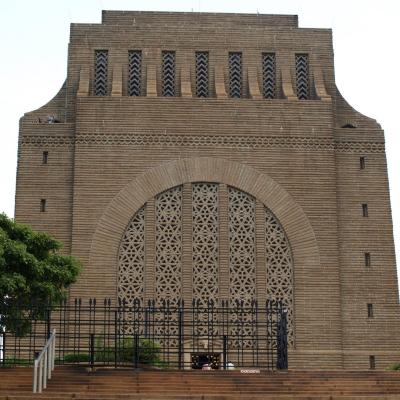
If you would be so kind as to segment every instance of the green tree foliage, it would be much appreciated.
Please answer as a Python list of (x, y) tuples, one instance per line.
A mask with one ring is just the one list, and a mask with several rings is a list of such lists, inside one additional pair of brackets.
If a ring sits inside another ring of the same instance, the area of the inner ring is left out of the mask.
[[(71, 256), (65, 256), (58, 254), (61, 244), (46, 233), (36, 232), (28, 226), (17, 223), (4, 214), (0, 214), (0, 325), (22, 336), (29, 328), (31, 318), (43, 319), (46, 307), (50, 303), (54, 305), (60, 303), (65, 297), (67, 287), (75, 282), (81, 269), (80, 263)], [(35, 305), (29, 308), (28, 305)]]

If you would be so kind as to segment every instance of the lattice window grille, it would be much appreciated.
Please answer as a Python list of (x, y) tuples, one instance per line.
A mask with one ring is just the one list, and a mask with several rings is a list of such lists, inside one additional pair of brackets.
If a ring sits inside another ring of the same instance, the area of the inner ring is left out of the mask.
[(145, 209), (143, 206), (131, 220), (122, 238), (119, 250), (118, 264), (119, 268), (118, 275), (118, 299), (131, 307), (136, 299), (143, 300), (144, 282), (145, 252)]
[(196, 93), (197, 97), (209, 97), (209, 52), (196, 52), (196, 83)]
[[(228, 190), (228, 211), (229, 243), (229, 264), (230, 286), (230, 296), (231, 304), (239, 303), (246, 307), (251, 307), (253, 302), (256, 298), (256, 281), (255, 258), (255, 199), (245, 192), (229, 187)], [(239, 335), (245, 338), (243, 345), (246, 349), (254, 345), (252, 338), (255, 332), (252, 323), (252, 312), (237, 314), (231, 314), (231, 320), (234, 324), (232, 334)], [(240, 343), (230, 343), (230, 347), (237, 347)], [(235, 324), (238, 320), (241, 324)]]
[(133, 51), (129, 51), (129, 68), (128, 73), (129, 77), (128, 82), (128, 90), (129, 96), (141, 96), (141, 87), (142, 65), (142, 51), (135, 51), (131, 50)]
[(166, 97), (171, 97), (175, 96), (175, 52), (169, 51), (163, 51), (162, 54), (162, 95)]
[[(182, 186), (177, 186), (158, 195), (155, 200), (155, 234), (156, 294), (156, 306), (164, 308), (167, 301), (169, 307), (173, 308), (177, 306), (182, 296)], [(160, 343), (169, 346), (176, 346), (177, 342), (178, 326), (177, 313), (173, 312), (169, 313), (165, 308), (162, 313), (158, 313), (154, 316), (158, 324), (155, 330), (157, 336), (162, 337), (166, 335), (167, 331), (172, 335), (172, 339), (168, 336), (165, 340), (159, 340)]]
[(181, 297), (182, 244), (182, 187), (179, 186), (168, 190), (158, 195), (155, 200), (156, 220), (155, 234), (156, 254), (156, 299), (160, 302), (165, 299), (169, 299), (172, 305), (176, 304)]
[[(228, 192), (229, 259), (230, 301), (231, 306), (238, 304), (249, 307), (248, 312), (234, 313), (230, 314), (230, 321), (236, 325), (230, 333), (243, 336), (245, 348), (253, 346), (254, 339), (253, 320), (255, 314), (250, 310), (256, 297), (255, 244), (255, 200), (251, 195), (229, 186)], [(209, 301), (218, 306), (219, 284), (219, 229), (218, 184), (208, 183), (194, 183), (192, 187), (192, 236), (193, 298), (200, 306), (207, 306)], [(156, 196), (155, 256), (156, 280), (156, 299), (158, 307), (163, 307), (166, 299), (171, 307), (176, 307), (182, 294), (182, 186), (178, 186)], [(276, 301), (282, 301), (288, 311), (288, 334), (289, 344), (293, 345), (294, 340), (293, 291), (293, 259), (288, 239), (281, 225), (272, 212), (265, 207), (265, 262), (267, 285), (266, 298)], [(145, 247), (145, 205), (137, 212), (128, 225), (121, 241), (119, 252), (118, 273), (118, 299), (131, 307), (135, 300), (143, 301), (144, 293)], [(177, 329), (176, 317), (172, 313), (169, 329)], [(201, 326), (196, 334), (200, 336), (208, 334)], [(161, 326), (156, 333), (162, 336), (165, 332)], [(236, 348), (240, 343), (229, 342), (231, 348)], [(197, 319), (208, 318), (200, 312)], [(161, 321), (165, 316), (160, 313), (159, 317)], [(129, 327), (123, 331), (129, 333)]]
[[(192, 185), (192, 253), (193, 275), (193, 298), (200, 307), (209, 307), (211, 302), (216, 306), (218, 305), (219, 261), (219, 229), (218, 206), (218, 185), (211, 183), (196, 183)], [(196, 335), (206, 335), (211, 333), (207, 328), (210, 316), (207, 312), (199, 312), (197, 318), (200, 323), (197, 329)], [(214, 336), (218, 333), (216, 329), (217, 325), (215, 323)], [(215, 313), (212, 317), (216, 320), (217, 316)]]
[(95, 59), (94, 94), (97, 96), (106, 96), (108, 92), (108, 87), (107, 89), (108, 81), (108, 50), (96, 50), (95, 53)]
[(276, 96), (276, 59), (274, 53), (263, 53), (262, 65), (263, 73), (263, 94), (264, 98), (269, 99), (274, 99)]
[(233, 53), (229, 53), (229, 93), (231, 98), (242, 98), (242, 53), (235, 52)]
[(265, 207), (265, 235), (266, 241), (265, 245), (266, 251), (267, 298), (277, 301), (282, 301), (287, 310), (288, 334), (288, 341), (292, 346), (294, 341), (293, 322), (293, 260), (290, 245), (282, 226), (274, 215), (269, 209)]
[(305, 100), (309, 99), (309, 60), (307, 54), (296, 54), (295, 62), (296, 72), (296, 76), (297, 96), (299, 100)]

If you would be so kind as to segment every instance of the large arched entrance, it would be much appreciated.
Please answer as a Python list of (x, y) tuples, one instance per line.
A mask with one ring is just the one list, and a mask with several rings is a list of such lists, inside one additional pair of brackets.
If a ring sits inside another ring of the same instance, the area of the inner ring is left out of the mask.
[[(290, 247), (293, 265), (292, 276), (293, 301), (292, 306), (292, 326), (296, 333), (293, 337), (293, 348), (297, 347), (296, 343), (303, 345), (308, 338), (307, 332), (296, 327), (318, 324), (324, 305), (319, 300), (319, 291), (315, 290), (311, 277), (320, 275), (321, 267), (317, 241), (309, 220), (300, 206), (286, 190), (269, 176), (245, 165), (223, 159), (201, 157), (173, 161), (148, 170), (128, 183), (113, 199), (108, 205), (98, 223), (94, 234), (90, 251), (89, 263), (82, 278), (87, 286), (95, 285), (100, 273), (104, 278), (102, 284), (102, 293), (117, 302), (119, 294), (119, 268), (121, 257), (121, 244), (131, 222), (143, 212), (146, 226), (155, 227), (156, 210), (155, 205), (156, 199), (171, 190), (182, 190), (182, 235), (193, 236), (193, 227), (190, 228), (190, 212), (184, 209), (190, 202), (186, 201), (194, 196), (192, 184), (218, 185), (218, 227), (226, 232), (218, 231), (218, 292), (210, 293), (208, 286), (199, 286), (197, 294), (192, 293), (192, 284), (201, 281), (201, 274), (194, 281), (192, 276), (188, 274), (190, 268), (182, 270), (182, 298), (191, 298), (195, 295), (201, 297), (203, 289), (220, 300), (231, 298), (230, 286), (222, 284), (221, 276), (229, 277), (229, 239), (228, 225), (229, 187), (255, 199), (256, 207), (256, 216), (264, 215), (265, 222), (267, 217), (260, 210), (268, 210), (283, 230)], [(155, 272), (156, 264), (155, 241), (156, 233), (149, 229), (143, 231), (145, 259), (143, 278), (138, 275), (135, 279), (144, 279), (144, 283), (142, 296), (156, 298), (156, 281)], [(195, 272), (198, 260), (186, 250), (182, 252), (181, 265), (192, 265)], [(264, 278), (256, 280), (256, 284), (267, 283), (265, 258), (264, 254), (264, 266), (257, 271), (255, 275), (265, 273)], [(267, 287), (264, 291), (256, 288), (257, 297), (262, 302), (267, 299)], [(202, 246), (210, 246), (198, 241), (196, 254), (202, 261)], [(212, 250), (206, 264), (212, 269), (215, 262)], [(256, 257), (260, 257), (262, 250), (257, 248), (262, 241), (256, 239)], [(256, 236), (262, 231), (262, 224), (255, 224)], [(152, 201), (154, 213), (147, 213), (146, 208)], [(201, 216), (201, 207), (213, 209), (208, 205), (202, 205), (197, 212)], [(210, 286), (216, 275), (210, 273)], [(208, 195), (212, 199), (212, 189), (207, 189)], [(256, 266), (263, 264), (256, 259)], [(153, 269), (147, 268), (150, 261)], [(151, 286), (147, 280), (155, 283)], [(132, 292), (133, 298), (138, 294)], [(264, 241), (263, 248), (268, 245)], [(224, 224), (220, 218), (225, 218)], [(263, 292), (265, 297), (260, 299)], [(193, 242), (189, 248), (197, 243)]]
[(166, 299), (174, 306), (181, 300), (205, 307), (211, 302), (217, 307), (224, 300), (234, 304), (240, 302), (243, 307), (250, 307), (253, 301), (263, 304), (266, 299), (283, 302), (288, 312), (289, 341), (293, 344), (293, 258), (288, 239), (282, 226), (274, 214), (255, 197), (234, 187), (223, 184), (206, 182), (193, 182), (173, 187), (149, 199), (136, 213), (130, 221), (123, 235), (119, 250), (117, 291), (119, 301), (129, 305), (138, 300), (154, 299), (159, 305)]

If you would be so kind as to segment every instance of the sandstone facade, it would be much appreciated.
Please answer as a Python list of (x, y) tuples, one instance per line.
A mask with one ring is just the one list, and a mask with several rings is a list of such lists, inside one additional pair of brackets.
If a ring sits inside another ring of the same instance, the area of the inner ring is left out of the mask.
[[(86, 269), (71, 290), (70, 298), (130, 297), (130, 285), (142, 299), (179, 296), (189, 301), (210, 281), (209, 294), (217, 300), (253, 297), (263, 302), (269, 295), (282, 296), (290, 303), (293, 334), (288, 364), (294, 368), (369, 368), (372, 355), (378, 369), (400, 360), (400, 319), (384, 137), (379, 123), (357, 112), (342, 98), (335, 84), (331, 29), (299, 29), (296, 16), (104, 11), (101, 24), (71, 24), (67, 78), (60, 92), (44, 107), (26, 114), (21, 118), (16, 199), (16, 219), (48, 232), (64, 243), (64, 252), (80, 258)], [(241, 273), (251, 274), (247, 286), (239, 287)], [(285, 264), (285, 274), (281, 273), (280, 262)], [(270, 238), (280, 236), (278, 245)]]

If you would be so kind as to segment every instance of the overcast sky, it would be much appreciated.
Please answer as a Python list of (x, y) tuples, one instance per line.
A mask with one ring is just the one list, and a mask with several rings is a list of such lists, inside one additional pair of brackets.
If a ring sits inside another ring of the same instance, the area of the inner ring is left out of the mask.
[(53, 97), (61, 86), (66, 76), (69, 23), (100, 23), (102, 9), (167, 11), (234, 12), (277, 14), (298, 14), (300, 27), (333, 28), (335, 58), (336, 82), (342, 94), (351, 105), (365, 115), (377, 119), (384, 129), (385, 133), (397, 258), (399, 266), (400, 238), (400, 178), (399, 163), (400, 139), (398, 122), (400, 85), (400, 34), (398, 28), (400, 17), (400, 0), (277, 0), (273, 1), (259, 0), (234, 1), (230, 0), (207, 0), (167, 1), (145, 0), (3, 0), (1, 7), (0, 40), (0, 86), (1, 90), (0, 103), (1, 120), (0, 151), (1, 185), (0, 210), (10, 216), (14, 215), (15, 180), (19, 118), (26, 112), (38, 108)]

